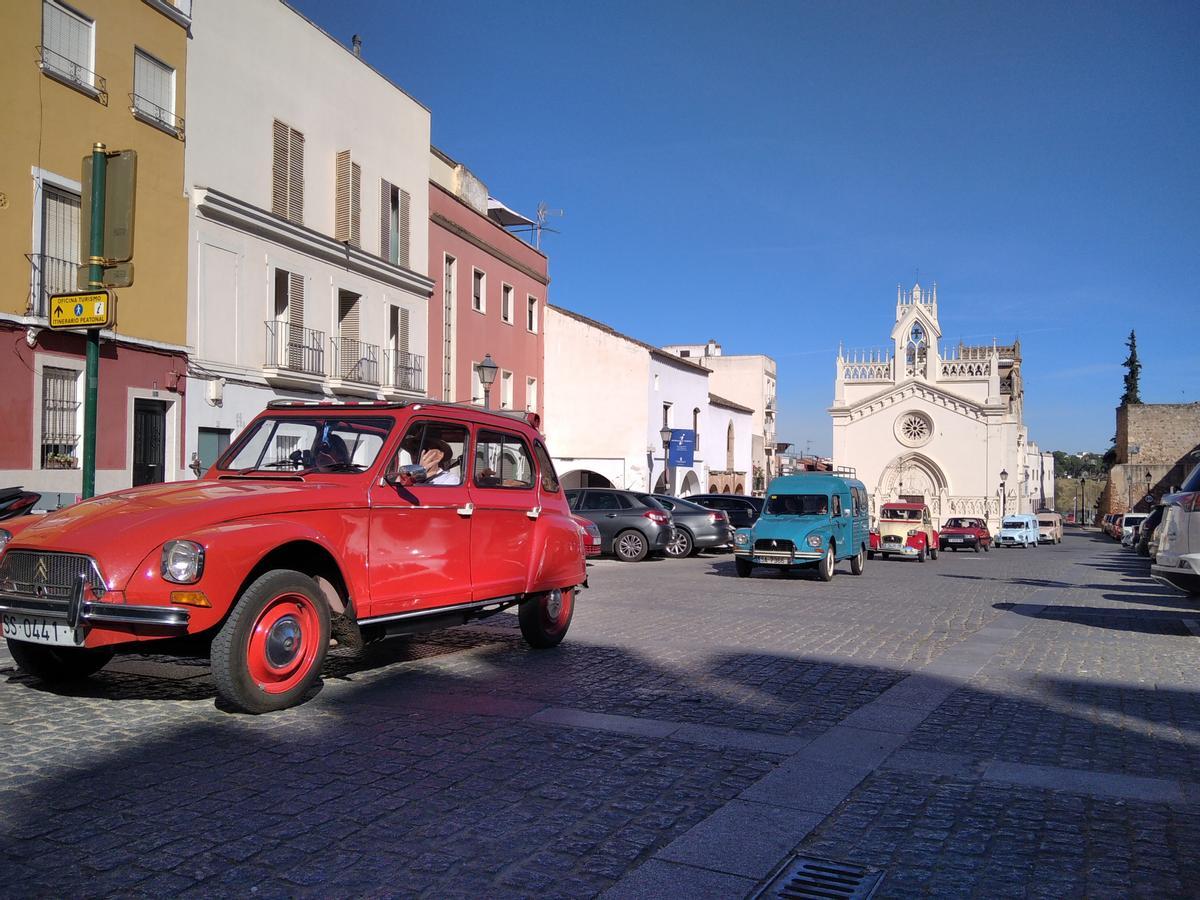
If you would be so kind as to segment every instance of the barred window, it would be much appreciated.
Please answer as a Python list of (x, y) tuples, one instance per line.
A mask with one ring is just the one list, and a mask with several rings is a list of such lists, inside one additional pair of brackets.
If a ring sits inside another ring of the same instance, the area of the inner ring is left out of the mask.
[(73, 370), (46, 366), (43, 370), (42, 397), (42, 433), (41, 468), (46, 469), (75, 469), (79, 467), (78, 450), (78, 412), (80, 404), (77, 398), (78, 373)]

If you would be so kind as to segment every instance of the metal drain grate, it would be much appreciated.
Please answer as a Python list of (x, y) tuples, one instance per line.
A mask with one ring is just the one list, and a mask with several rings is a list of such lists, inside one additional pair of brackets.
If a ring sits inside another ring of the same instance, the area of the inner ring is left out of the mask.
[(865, 900), (873, 895), (882, 881), (883, 873), (858, 865), (811, 857), (793, 856), (783, 864), (769, 883), (753, 896), (752, 900), (839, 900)]

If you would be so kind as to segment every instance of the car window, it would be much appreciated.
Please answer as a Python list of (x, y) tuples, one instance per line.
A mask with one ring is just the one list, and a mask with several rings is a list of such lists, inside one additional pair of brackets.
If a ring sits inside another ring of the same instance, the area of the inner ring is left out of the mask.
[(468, 441), (468, 432), (465, 426), (454, 423), (422, 420), (411, 424), (401, 441), (397, 454), (390, 467), (390, 471), (396, 471), (400, 466), (420, 465), (426, 468), (426, 479), (423, 484), (434, 486), (453, 486), (463, 484), (463, 461)]
[(516, 435), (492, 430), (479, 430), (474, 457), (474, 482), (478, 487), (525, 489), (532, 489), (535, 482), (535, 470), (532, 457), (524, 441)]
[(836, 493), (832, 495), (831, 512), (833, 516), (839, 516), (842, 514), (841, 497)]
[(221, 470), (280, 469), (284, 470), (313, 469), (335, 473), (360, 472), (373, 465), (394, 423), (390, 418), (347, 418), (340, 416), (281, 416), (260, 418), (215, 465)]
[(578, 510), (583, 500), (584, 492), (579, 490), (567, 490), (565, 494), (570, 510)]
[(767, 497), (766, 512), (771, 515), (827, 515), (829, 500), (824, 494), (772, 494)]
[(676, 502), (668, 499), (656, 496), (655, 499), (658, 504), (668, 511), (674, 511), (676, 507)]
[(541, 474), (541, 482), (542, 490), (548, 492), (558, 492), (560, 485), (553, 464), (546, 450), (540, 441), (535, 441), (534, 451)]
[(617, 497), (614, 493), (607, 491), (603, 491), (589, 490), (586, 495), (586, 503), (579, 508), (586, 510), (596, 510), (600, 511), (617, 510), (621, 508)]

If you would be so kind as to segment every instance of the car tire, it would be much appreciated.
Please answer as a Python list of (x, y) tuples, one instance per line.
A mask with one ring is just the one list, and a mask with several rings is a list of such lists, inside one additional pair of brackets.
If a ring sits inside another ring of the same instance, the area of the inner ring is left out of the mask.
[(753, 564), (747, 560), (736, 558), (735, 561), (735, 569), (738, 576), (743, 578), (752, 576)]
[(974, 546), (974, 552), (977, 553), (977, 554), (981, 552), (981, 545), (977, 542)]
[(939, 556), (939, 549), (935, 547), (931, 547), (929, 552), (932, 560), (936, 561)]
[(983, 548), (984, 552), (990, 552), (990, 545), (986, 544), (985, 544)]
[(639, 562), (646, 558), (650, 549), (646, 538), (642, 533), (634, 529), (629, 529), (618, 534), (615, 538), (613, 544), (614, 553), (618, 559), (627, 562)]
[(672, 539), (668, 544), (665, 551), (666, 556), (676, 559), (686, 558), (694, 554), (694, 540), (686, 528), (675, 528)]
[(329, 609), (320, 589), (312, 578), (298, 571), (281, 569), (265, 572), (243, 591), (212, 643), (211, 656), (212, 672), (219, 697), (238, 710), (255, 714), (285, 709), (302, 701), (319, 677), (329, 643), (330, 629)]
[(113, 648), (58, 647), (8, 639), (7, 644), (8, 650), (20, 670), (47, 683), (58, 684), (84, 680), (102, 669), (113, 657), (115, 652)]
[(860, 576), (864, 573), (865, 565), (866, 552), (861, 546), (859, 551), (855, 556), (851, 558), (850, 570), (852, 575), (856, 576)]
[(825, 554), (817, 566), (817, 575), (820, 580), (826, 582), (832, 581), (835, 573), (835, 565), (834, 550), (831, 544), (826, 550)]
[(521, 633), (527, 643), (535, 649), (547, 649), (558, 645), (565, 637), (573, 616), (575, 589), (556, 589), (529, 595), (519, 603), (518, 616)]
[(927, 554), (926, 553), (925, 548), (922, 547), (919, 552), (917, 559), (918, 563), (925, 563)]

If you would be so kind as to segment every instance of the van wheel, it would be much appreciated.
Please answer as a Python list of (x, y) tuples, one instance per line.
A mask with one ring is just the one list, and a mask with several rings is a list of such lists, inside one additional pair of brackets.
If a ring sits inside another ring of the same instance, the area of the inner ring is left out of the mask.
[(818, 564), (817, 572), (819, 579), (825, 582), (833, 580), (835, 563), (833, 545), (831, 544), (827, 549), (823, 558)]
[(212, 672), (219, 696), (240, 711), (260, 713), (284, 709), (300, 703), (319, 677), (329, 643), (330, 627), (329, 609), (317, 584), (305, 574), (292, 570), (274, 570), (263, 574), (244, 591), (213, 641), (211, 652)]
[(99, 648), (78, 648), (44, 645), (9, 639), (7, 643), (8, 650), (20, 670), (47, 683), (66, 683), (86, 679), (100, 670), (113, 658), (115, 650), (111, 647)]
[(645, 538), (640, 532), (631, 529), (618, 534), (614, 542), (614, 553), (620, 560), (628, 562), (635, 562), (643, 560), (648, 554), (648, 544)]
[(753, 565), (750, 561), (738, 558), (735, 558), (735, 568), (736, 572), (739, 577), (749, 577), (752, 573)]
[(863, 575), (865, 567), (865, 550), (861, 546), (859, 551), (851, 560), (851, 574), (857, 576)]
[(563, 640), (572, 620), (575, 592), (574, 587), (547, 591), (529, 595), (519, 604), (518, 615), (522, 635), (531, 648), (544, 649), (555, 646)]

